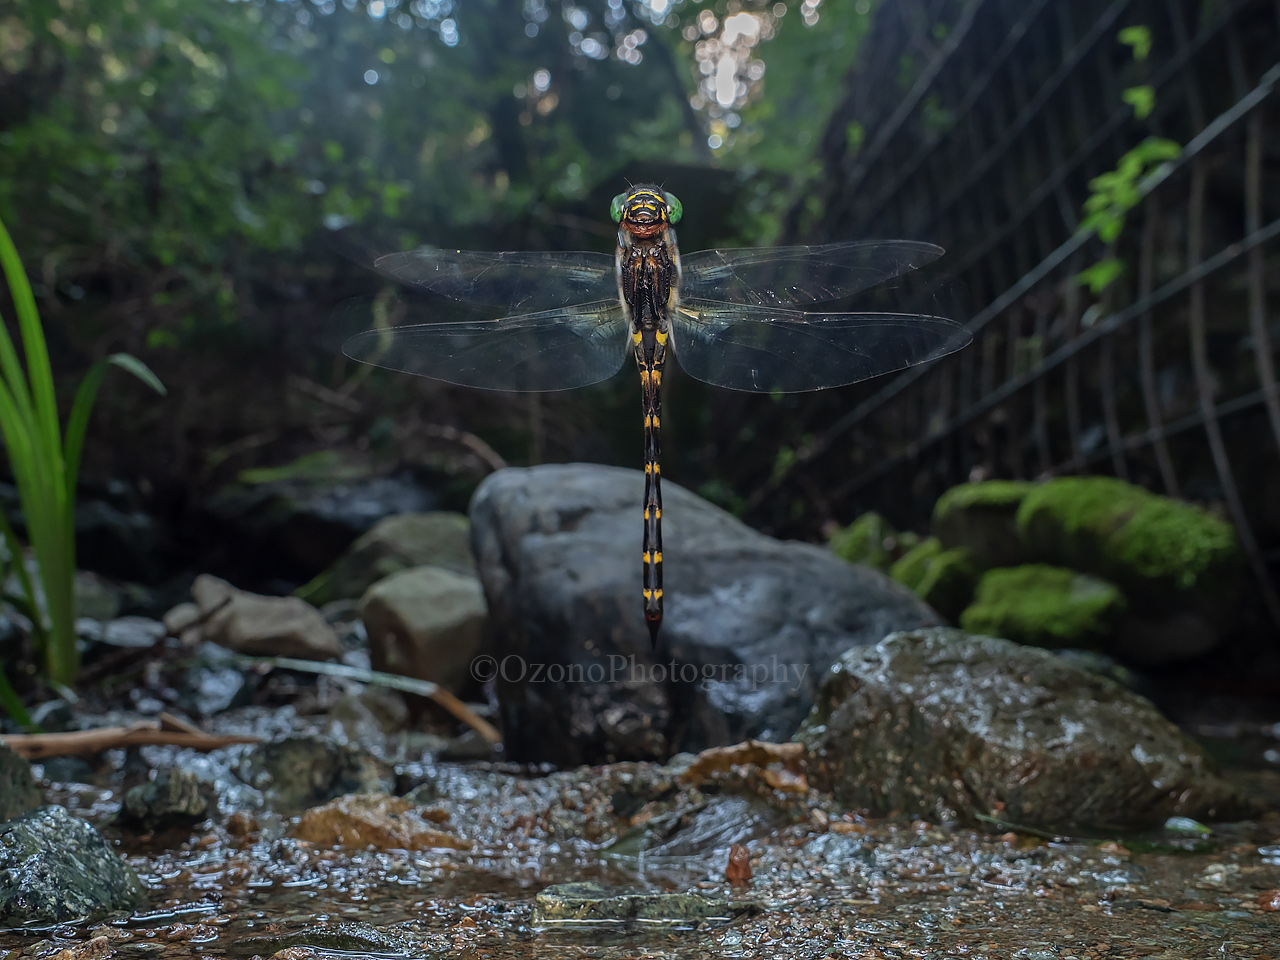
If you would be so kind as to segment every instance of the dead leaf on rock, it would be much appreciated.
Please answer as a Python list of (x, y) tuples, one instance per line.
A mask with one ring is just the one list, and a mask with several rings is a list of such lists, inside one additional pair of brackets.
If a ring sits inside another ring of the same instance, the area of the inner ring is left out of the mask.
[(741, 844), (733, 844), (731, 848), (725, 874), (729, 883), (733, 885), (743, 885), (750, 881), (753, 875), (750, 863), (750, 853), (747, 847)]
[(364, 847), (370, 845), (380, 849), (401, 849), (414, 851), (435, 848), (470, 849), (470, 842), (438, 829), (424, 818), (413, 805), (404, 799), (380, 794), (356, 794), (341, 797), (304, 813), (294, 832), (298, 839), (325, 846)]
[(699, 753), (682, 774), (681, 779), (683, 783), (699, 783), (709, 778), (712, 774), (729, 772), (733, 766), (752, 765), (763, 767), (779, 762), (789, 767), (796, 765), (801, 761), (804, 751), (803, 745), (798, 743), (772, 743), (761, 741), (749, 740), (742, 743), (723, 747), (713, 747)]
[(763, 775), (766, 783), (772, 788), (781, 792), (802, 794), (807, 792), (809, 788), (807, 780), (803, 774), (794, 773), (786, 769), (770, 769), (765, 770)]

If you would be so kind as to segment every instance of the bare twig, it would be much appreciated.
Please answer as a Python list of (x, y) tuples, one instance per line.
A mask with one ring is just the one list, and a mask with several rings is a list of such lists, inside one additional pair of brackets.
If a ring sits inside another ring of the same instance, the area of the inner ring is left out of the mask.
[(332, 663), (326, 663), (283, 657), (255, 657), (241, 656), (242, 662), (339, 677), (416, 694), (432, 700), (456, 718), (474, 729), (489, 743), (500, 743), (502, 738), (498, 730), (474, 712), (449, 691), (430, 681)]
[(425, 436), (441, 439), (460, 445), (469, 450), (494, 472), (505, 469), (508, 465), (504, 458), (482, 439), (474, 434), (452, 426), (433, 424), (422, 424), (421, 429)]
[(174, 745), (206, 752), (234, 744), (258, 742), (260, 738), (251, 736), (209, 734), (170, 715), (167, 720), (138, 722), (125, 727), (109, 727), (69, 732), (40, 734), (4, 735), (0, 739), (21, 756), (29, 760), (37, 760), (53, 756), (90, 755), (114, 748), (148, 745)]

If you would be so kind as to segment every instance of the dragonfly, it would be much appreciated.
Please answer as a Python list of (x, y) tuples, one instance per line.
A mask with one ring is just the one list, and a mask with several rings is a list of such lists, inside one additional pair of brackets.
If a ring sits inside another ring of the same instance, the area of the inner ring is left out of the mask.
[(641, 592), (646, 623), (655, 648), (664, 613), (660, 446), (661, 389), (665, 362), (671, 354), (686, 374), (717, 387), (763, 393), (812, 391), (846, 385), (940, 358), (970, 343), (969, 329), (952, 317), (887, 311), (829, 312), (808, 308), (874, 288), (936, 260), (944, 251), (934, 244), (907, 240), (856, 241), (813, 246), (704, 250), (681, 257), (674, 228), (684, 215), (681, 201), (657, 185), (640, 184), (613, 198), (610, 214), (618, 227), (616, 252), (478, 252), (428, 247), (377, 256), (373, 269), (407, 287), (463, 303), (480, 312), (482, 319), (417, 322), (378, 327), (347, 339), (342, 351), (354, 360), (469, 387), (532, 392), (578, 388), (613, 377), (631, 352), (640, 373), (644, 427), (644, 488)]

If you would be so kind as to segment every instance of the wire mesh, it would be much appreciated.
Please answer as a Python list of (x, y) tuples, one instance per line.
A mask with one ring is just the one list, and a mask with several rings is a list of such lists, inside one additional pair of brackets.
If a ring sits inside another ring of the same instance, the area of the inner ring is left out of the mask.
[[(1220, 505), (1236, 526), (1271, 617), (1280, 628), (1280, 501), (1273, 478), (1280, 475), (1280, 397), (1275, 368), (1280, 322), (1272, 309), (1280, 264), (1280, 136), (1275, 89), (1280, 79), (1280, 0), (899, 0), (881, 6), (847, 102), (824, 140), (833, 185), (810, 232), (832, 238), (893, 235), (934, 240), (954, 251), (943, 266), (966, 282), (976, 304), (971, 348), (929, 367), (912, 369), (864, 393), (851, 409), (823, 424), (790, 471), (774, 475), (773, 488), (803, 476), (851, 514), (874, 506), (903, 525), (924, 526), (936, 495), (959, 481), (991, 477), (1035, 478), (1082, 471), (1109, 473), (1165, 493)], [(1118, 240), (1107, 246), (1080, 224), (1091, 182), (1149, 135), (1176, 140), (1182, 153), (1141, 180)], [(1078, 281), (1082, 269), (1110, 255), (1124, 265), (1121, 276), (1096, 296)], [(1140, 59), (1117, 36), (1130, 25), (1149, 30), (1151, 54)], [(1155, 108), (1143, 118), (1127, 98), (1135, 87), (1150, 87)]]

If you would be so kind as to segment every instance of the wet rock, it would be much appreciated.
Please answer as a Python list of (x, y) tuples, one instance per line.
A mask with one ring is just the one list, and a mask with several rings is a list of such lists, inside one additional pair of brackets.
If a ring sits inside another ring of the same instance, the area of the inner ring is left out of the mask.
[(158, 771), (154, 779), (130, 788), (124, 798), (117, 819), (122, 826), (141, 831), (156, 831), (172, 828), (190, 827), (212, 815), (216, 808), (216, 796), (212, 785), (202, 782), (196, 774), (190, 771), (169, 768)]
[(889, 573), (894, 580), (908, 587), (951, 622), (955, 622), (970, 602), (978, 576), (978, 568), (965, 548), (943, 549), (939, 540), (932, 537), (920, 542), (892, 565)]
[(678, 809), (667, 815), (653, 817), (609, 847), (610, 856), (637, 856), (643, 853), (647, 858), (711, 856), (727, 851), (733, 846), (768, 835), (786, 820), (782, 812), (755, 797), (726, 795), (713, 797), (691, 809)]
[(1081, 671), (1050, 652), (945, 628), (896, 633), (874, 646), (851, 650), (826, 674), (813, 712), (797, 737), (810, 751), (809, 778), (814, 787), (831, 791), (839, 802), (880, 815), (922, 816), (934, 820), (975, 819), (980, 813), (1016, 823), (1052, 827), (1074, 825), (1103, 828), (1158, 823), (1170, 816), (1230, 817), (1244, 808), (1238, 794), (1219, 777), (1202, 749), (1159, 714), (1151, 703), (1104, 678)]
[(827, 833), (816, 837), (806, 843), (803, 848), (807, 859), (831, 865), (870, 864), (875, 860), (871, 847), (862, 838), (843, 834)]
[(496, 678), (510, 757), (572, 765), (618, 758), (662, 758), (676, 752), (739, 742), (748, 738), (787, 739), (808, 711), (818, 675), (848, 647), (877, 642), (890, 631), (937, 623), (936, 615), (909, 591), (875, 571), (840, 560), (819, 546), (769, 539), (673, 483), (664, 483), (666, 614), (657, 651), (652, 651), (641, 608), (640, 571), (642, 473), (587, 464), (503, 470), (483, 481), (472, 501), (472, 538), (492, 621)]
[(967, 632), (1001, 637), (1022, 643), (1051, 648), (1087, 648), (1105, 646), (1128, 605), (1120, 591), (1110, 582), (1068, 569), (1041, 564), (1026, 565), (988, 570), (979, 581), (972, 603), (960, 615), (959, 624)]
[(74, 582), (74, 598), (76, 615), (100, 621), (107, 621), (116, 617), (120, 611), (121, 603), (120, 591), (103, 578), (95, 574), (83, 571), (77, 571)]
[(1060, 649), (1055, 651), (1058, 656), (1080, 669), (1109, 679), (1143, 696), (1147, 696), (1151, 685), (1146, 677), (1121, 664), (1113, 658), (1097, 651), (1074, 649)]
[(368, 847), (416, 851), (434, 848), (468, 849), (471, 845), (467, 841), (443, 830), (428, 820), (407, 800), (382, 794), (343, 796), (303, 814), (293, 834), (300, 839), (325, 846)]
[(299, 596), (318, 606), (340, 599), (358, 599), (376, 582), (403, 570), (423, 566), (436, 566), (464, 575), (474, 575), (475, 566), (470, 547), (469, 522), (464, 515), (446, 512), (397, 515), (386, 518), (358, 538), (335, 564), (298, 592)]
[(1165, 663), (1202, 655), (1215, 647), (1238, 620), (1243, 563), (1240, 547), (1232, 525), (1199, 507), (1155, 494), (1116, 479), (1103, 477), (1064, 477), (1044, 483), (1028, 493), (1017, 513), (1018, 532), (1036, 560), (1093, 574), (1115, 584), (1126, 595), (1130, 614), (1120, 626), (1115, 649), (1118, 655), (1140, 664)]
[(201, 716), (213, 716), (247, 700), (248, 685), (244, 668), (240, 666), (234, 653), (227, 648), (211, 642), (201, 642), (191, 655), (188, 668), (179, 689), (179, 704), (189, 713)]
[(430, 566), (407, 569), (374, 583), (362, 597), (359, 612), (368, 636), (371, 661), (374, 669), (435, 682), (457, 694), (474, 684), (470, 663), (484, 648), (487, 623), (487, 609), (481, 583), (472, 575), (462, 575), (439, 567)]
[(957, 485), (944, 493), (936, 503), (932, 519), (932, 529), (944, 549), (965, 548), (978, 569), (1014, 566), (1026, 561), (1028, 553), (1020, 538), (1016, 519), (1017, 511), (1029, 492), (1035, 488), (1035, 484), (1019, 481), (994, 480)]
[(180, 638), (185, 646), (193, 646), (200, 642), (199, 626), (200, 618), (200, 608), (193, 602), (182, 602), (169, 609), (163, 616), (162, 621), (168, 635)]
[(359, 690), (346, 694), (330, 709), (329, 714), (343, 729), (349, 741), (359, 741), (404, 729), (410, 718), (409, 708), (404, 696), (396, 690), (374, 685), (368, 685)]
[(694, 926), (710, 923), (728, 923), (737, 918), (759, 912), (760, 906), (746, 901), (733, 901), (687, 893), (617, 893), (591, 881), (548, 886), (535, 897), (533, 919), (535, 924), (584, 923), (610, 924), (640, 922), (647, 924), (665, 924), (673, 926)]
[(409, 472), (381, 476), (373, 475), (365, 464), (344, 459), (340, 454), (322, 451), (285, 466), (245, 472), (238, 484), (220, 491), (209, 504), (210, 517), (222, 536), (257, 555), (259, 568), (301, 574), (303, 578), (313, 577), (332, 564), (361, 535), (388, 516), (431, 511), (436, 506), (436, 495), (422, 487)]
[(53, 783), (78, 783), (85, 784), (94, 783), (95, 771), (92, 765), (80, 757), (66, 756), (46, 758), (38, 767), (38, 775)]
[(305, 951), (304, 956), (314, 956), (316, 951), (322, 951), (327, 955), (371, 956), (384, 957), (420, 955), (420, 939), (403, 930), (375, 927), (369, 924), (347, 921), (329, 921), (311, 924), (304, 930), (279, 935), (243, 938), (238, 944), (245, 954), (269, 957), (288, 957), (291, 950)]
[(442, 761), (461, 762), (492, 759), (496, 752), (496, 745), (487, 740), (476, 731), (469, 728), (448, 739), (439, 750), (439, 757)]
[(298, 737), (257, 745), (240, 765), (239, 778), (265, 793), (272, 808), (281, 813), (292, 813), (318, 805), (340, 796), (355, 793), (388, 793), (394, 784), (394, 775), (385, 764), (359, 748), (312, 737)]
[(204, 619), (200, 628), (203, 638), (245, 655), (276, 656), (321, 660), (340, 657), (342, 649), (334, 630), (314, 607), (295, 597), (269, 597), (238, 590), (225, 581), (207, 574), (197, 577), (191, 592)]
[(135, 908), (145, 903), (145, 891), (135, 872), (89, 824), (73, 817), (61, 806), (45, 806), (0, 826), (0, 926), (63, 922), (83, 917), (96, 918), (112, 912)]
[(29, 762), (0, 741), (0, 822), (11, 819), (34, 809), (41, 804), (41, 794), (36, 786)]

